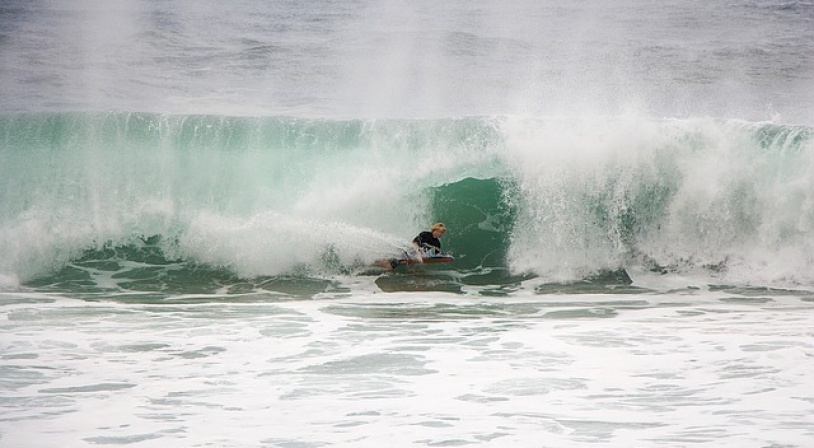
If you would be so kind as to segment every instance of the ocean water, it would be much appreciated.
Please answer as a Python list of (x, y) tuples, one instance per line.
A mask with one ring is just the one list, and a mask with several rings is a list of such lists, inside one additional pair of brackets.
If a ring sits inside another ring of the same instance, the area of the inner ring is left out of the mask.
[[(89, 1), (72, 3), (5, 0), (0, 9), (0, 447), (379, 447), (384, 446), (809, 448), (814, 443), (814, 218), (814, 3), (809, 1), (519, 2), (333, 2)], [(381, 272), (374, 261), (399, 255), (416, 234), (438, 220), (450, 227), (442, 242), (456, 262)]]

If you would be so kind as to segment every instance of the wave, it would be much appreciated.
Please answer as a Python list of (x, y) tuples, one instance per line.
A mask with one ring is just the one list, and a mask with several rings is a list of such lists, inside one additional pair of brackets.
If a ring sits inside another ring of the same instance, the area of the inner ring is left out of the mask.
[(180, 263), (191, 272), (201, 266), (242, 279), (297, 274), (354, 273), (378, 259), (398, 253), (417, 232), (440, 220), (450, 228), (443, 245), (456, 255), (455, 270), (466, 273), (502, 270), (512, 275), (538, 275), (562, 282), (634, 265), (660, 272), (703, 270), (737, 284), (814, 283), (814, 150), (809, 127), (705, 118), (677, 120), (636, 117), (470, 117), (429, 120), (315, 120), (285, 117), (180, 116), (123, 112), (16, 114), (0, 115), (0, 175), (4, 181), (0, 209), (0, 277), (7, 284), (35, 282), (78, 262), (128, 260), (154, 254), (146, 263), (158, 266)]

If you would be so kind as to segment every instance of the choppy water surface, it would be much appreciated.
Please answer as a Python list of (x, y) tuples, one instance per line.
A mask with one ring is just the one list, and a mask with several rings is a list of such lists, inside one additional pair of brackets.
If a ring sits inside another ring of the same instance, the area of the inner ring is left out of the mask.
[(814, 387), (807, 377), (814, 365), (814, 294), (798, 291), (726, 291), (703, 287), (661, 294), (534, 295), (495, 299), (464, 295), (402, 293), (358, 295), (344, 299), (237, 303), (198, 296), (198, 303), (123, 303), (119, 301), (82, 301), (42, 295), (5, 294), (1, 297), (3, 338), (0, 377), (4, 388), (0, 420), (3, 446), (63, 447), (125, 445), (150, 447), (179, 446), (588, 446), (807, 446), (814, 437)]

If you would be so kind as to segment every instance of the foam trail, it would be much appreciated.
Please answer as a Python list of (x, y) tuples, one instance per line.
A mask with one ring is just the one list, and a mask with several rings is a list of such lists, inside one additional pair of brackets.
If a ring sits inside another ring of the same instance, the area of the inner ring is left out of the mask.
[(179, 242), (180, 249), (187, 257), (216, 266), (225, 266), (235, 271), (240, 277), (249, 278), (264, 275), (278, 275), (301, 271), (340, 270), (345, 266), (363, 267), (372, 264), (376, 259), (385, 258), (399, 252), (406, 241), (402, 239), (366, 228), (352, 226), (341, 222), (300, 219), (271, 212), (257, 215), (248, 220), (240, 220), (207, 214), (197, 216)]

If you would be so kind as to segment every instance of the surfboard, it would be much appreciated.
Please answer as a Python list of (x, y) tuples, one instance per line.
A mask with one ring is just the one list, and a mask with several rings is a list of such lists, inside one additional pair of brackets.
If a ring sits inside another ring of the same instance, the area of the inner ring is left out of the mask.
[(454, 261), (454, 256), (447, 254), (425, 254), (422, 258), (420, 262), (417, 259), (409, 257), (405, 253), (403, 257), (399, 259), (379, 260), (374, 263), (377, 266), (389, 271), (400, 265), (414, 265), (422, 263), (450, 263)]

